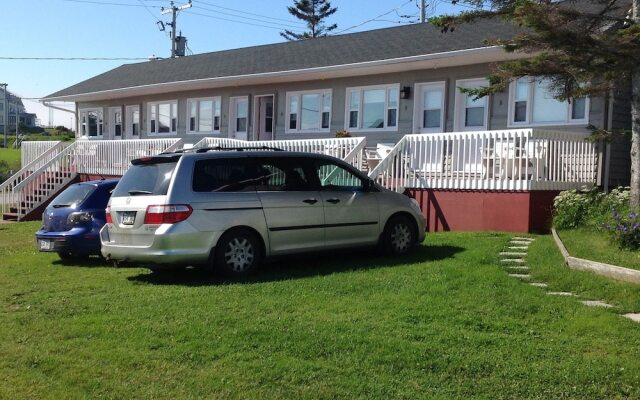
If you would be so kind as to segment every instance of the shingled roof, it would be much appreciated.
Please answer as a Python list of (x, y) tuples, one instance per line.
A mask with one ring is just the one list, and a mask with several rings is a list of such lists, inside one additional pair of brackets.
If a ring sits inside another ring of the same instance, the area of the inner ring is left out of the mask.
[(134, 87), (211, 78), (217, 78), (324, 67), (442, 53), (485, 47), (483, 39), (512, 37), (517, 31), (517, 27), (496, 19), (486, 19), (457, 27), (454, 32), (443, 33), (436, 27), (429, 24), (418, 24), (290, 42), (227, 50), (184, 57), (123, 65), (114, 69), (49, 95), (45, 98), (57, 98)]

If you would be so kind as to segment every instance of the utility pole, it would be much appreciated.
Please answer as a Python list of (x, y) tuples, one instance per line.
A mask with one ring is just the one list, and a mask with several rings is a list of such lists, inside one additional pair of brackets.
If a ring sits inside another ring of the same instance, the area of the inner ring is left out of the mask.
[(172, 13), (172, 22), (167, 24), (172, 28), (170, 36), (171, 38), (171, 58), (175, 58), (176, 56), (177, 43), (176, 40), (177, 24), (176, 22), (177, 18), (177, 14), (181, 11), (192, 7), (192, 2), (189, 0), (188, 3), (184, 4), (180, 6), (175, 6), (173, 1), (171, 1), (171, 5), (169, 9), (161, 8), (161, 15)]
[(426, 0), (421, 0), (420, 7), (420, 23), (425, 23), (426, 21)]
[(3, 147), (6, 148), (7, 146), (7, 141), (8, 119), (8, 105), (7, 86), (9, 86), (5, 83), (0, 83), (0, 86), (3, 86), (3, 128), (4, 138)]

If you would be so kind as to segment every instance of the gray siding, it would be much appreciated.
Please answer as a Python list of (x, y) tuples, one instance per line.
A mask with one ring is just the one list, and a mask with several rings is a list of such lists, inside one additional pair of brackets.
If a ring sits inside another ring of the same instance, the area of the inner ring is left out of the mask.
[[(176, 136), (193, 143), (208, 135), (186, 134), (187, 112), (187, 99), (192, 98), (220, 96), (222, 100), (220, 137), (228, 137), (229, 113), (229, 98), (235, 96), (249, 96), (250, 104), (249, 133), (253, 131), (252, 111), (254, 95), (274, 94), (275, 98), (275, 139), (299, 139), (329, 137), (334, 137), (336, 132), (345, 128), (345, 94), (348, 87), (390, 84), (399, 84), (401, 88), (408, 85), (411, 89), (410, 99), (400, 99), (398, 114), (399, 119), (397, 131), (374, 132), (376, 131), (352, 133), (356, 136), (366, 136), (369, 147), (379, 142), (396, 142), (404, 135), (414, 132), (413, 123), (415, 91), (415, 84), (442, 81), (446, 82), (445, 119), (445, 131), (454, 131), (454, 107), (457, 79), (483, 78), (489, 74), (490, 66), (486, 64), (450, 68), (412, 71), (401, 73), (374, 75), (369, 76), (274, 84), (257, 86), (229, 87), (221, 89), (180, 92), (144, 97), (127, 98), (95, 103), (78, 103), (78, 109), (102, 107), (105, 116), (104, 137), (108, 138), (108, 107), (113, 106), (140, 105), (141, 115), (141, 138), (156, 137), (147, 135), (147, 102), (170, 100), (178, 100), (178, 132)], [(332, 110), (330, 132), (320, 133), (291, 134), (285, 133), (286, 109), (286, 93), (293, 91), (314, 90), (317, 89), (332, 89)], [(503, 92), (491, 96), (489, 104), (489, 130), (507, 129), (508, 92)], [(604, 101), (600, 98), (591, 99), (589, 120), (593, 125), (603, 126), (605, 118)], [(585, 126), (546, 126), (542, 129), (566, 129), (584, 131)]]

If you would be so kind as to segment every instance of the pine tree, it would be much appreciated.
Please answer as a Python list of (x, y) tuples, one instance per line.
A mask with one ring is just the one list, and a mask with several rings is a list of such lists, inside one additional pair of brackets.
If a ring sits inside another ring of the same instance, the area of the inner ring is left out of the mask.
[(489, 86), (467, 92), (480, 96), (502, 91), (516, 78), (524, 76), (538, 76), (545, 75), (551, 78), (556, 97), (560, 100), (591, 95), (609, 96), (612, 90), (627, 89), (631, 84), (631, 120), (632, 124), (631, 173), (631, 207), (638, 208), (640, 204), (640, 0), (580, 0), (576, 1), (530, 0), (461, 0), (477, 8), (460, 14), (435, 17), (429, 20), (445, 32), (454, 29), (456, 25), (488, 17), (501, 18), (523, 28), (523, 32), (508, 40), (486, 39), (487, 44), (500, 45), (508, 52), (523, 52), (533, 55), (529, 58), (502, 63), (496, 66), (489, 78)]
[(325, 27), (323, 21), (337, 11), (337, 8), (331, 7), (330, 0), (294, 0), (294, 6), (287, 7), (290, 14), (306, 23), (308, 30), (302, 33), (298, 33), (288, 30), (281, 32), (281, 36), (291, 41), (305, 39), (327, 36), (329, 33), (337, 28), (336, 23)]

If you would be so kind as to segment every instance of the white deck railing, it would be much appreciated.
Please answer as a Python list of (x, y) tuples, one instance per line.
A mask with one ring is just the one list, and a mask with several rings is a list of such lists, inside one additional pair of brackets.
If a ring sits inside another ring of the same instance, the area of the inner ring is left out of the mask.
[(35, 160), (40, 158), (44, 153), (51, 154), (50, 150), (54, 148), (60, 148), (60, 141), (23, 141), (21, 145), (21, 168), (24, 168)]
[(277, 148), (288, 151), (315, 153), (331, 155), (355, 166), (360, 169), (362, 165), (362, 159), (366, 142), (365, 137), (336, 138), (289, 140), (255, 141), (248, 141), (225, 138), (216, 138), (210, 137), (204, 139), (196, 144), (193, 148), (214, 147), (263, 147)]
[(155, 155), (167, 151), (175, 150), (182, 143), (181, 139), (175, 138), (163, 138), (159, 139), (106, 140), (80, 140), (75, 143), (75, 148), (73, 165), (75, 165), (77, 173), (89, 174), (121, 176), (126, 172), (130, 165), (131, 160), (142, 157)]
[(473, 189), (488, 190), (561, 190), (595, 185), (597, 181), (599, 150), (597, 143), (586, 141), (586, 134), (570, 132), (554, 132), (528, 129), (514, 130), (405, 135), (388, 155), (368, 175), (390, 189), (400, 191), (409, 188)]

